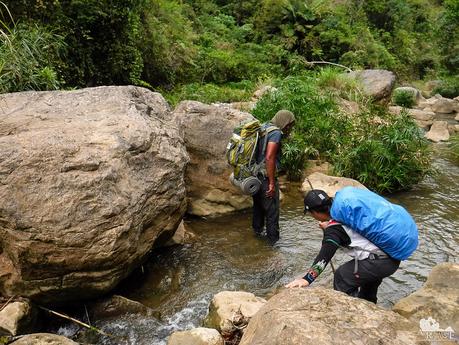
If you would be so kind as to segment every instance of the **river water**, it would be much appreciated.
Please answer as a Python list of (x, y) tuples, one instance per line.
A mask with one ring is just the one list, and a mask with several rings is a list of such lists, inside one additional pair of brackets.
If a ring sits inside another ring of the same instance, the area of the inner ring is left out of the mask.
[[(98, 320), (96, 325), (108, 333), (126, 337), (126, 344), (149, 345), (164, 345), (171, 332), (201, 326), (213, 295), (224, 290), (241, 290), (251, 292), (258, 296), (269, 297), (277, 289), (303, 273), (309, 266), (320, 248), (322, 234), (315, 220), (302, 214), (302, 198), (297, 185), (290, 185), (281, 206), (281, 238), (273, 248), (263, 239), (253, 235), (250, 225), (250, 213), (246, 212), (212, 219), (187, 219), (186, 225), (196, 236), (192, 242), (183, 246), (177, 246), (156, 251), (145, 265), (122, 284), (117, 293), (150, 307), (160, 314), (160, 318), (145, 318), (137, 316), (127, 316), (110, 320)], [(459, 236), (459, 167), (453, 163), (445, 145), (436, 145), (434, 165), (437, 169), (437, 174), (426, 179), (410, 191), (391, 195), (388, 199), (405, 207), (413, 216), (419, 226), (420, 244), (418, 249), (409, 260), (402, 262), (400, 269), (392, 276), (384, 280), (379, 290), (378, 304), (389, 309), (395, 302), (422, 287), (432, 267), (441, 262), (458, 262)], [(328, 266), (314, 284), (331, 286), (332, 276), (331, 270)], [(334, 259), (335, 267), (349, 258), (340, 253)], [(104, 337), (98, 344), (110, 345), (120, 343)], [(60, 330), (64, 334), (70, 332), (69, 328)]]

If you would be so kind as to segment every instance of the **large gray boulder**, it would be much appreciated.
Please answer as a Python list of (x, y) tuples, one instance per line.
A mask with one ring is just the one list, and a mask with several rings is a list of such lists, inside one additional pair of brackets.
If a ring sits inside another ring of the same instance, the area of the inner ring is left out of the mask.
[(418, 324), (423, 319), (427, 320), (430, 318), (436, 321), (441, 329), (445, 329), (450, 327), (455, 331), (456, 337), (459, 333), (459, 264), (453, 263), (441, 263), (434, 267), (428, 277), (427, 281), (421, 289), (402, 299), (394, 305), (393, 310), (396, 312)]
[(27, 296), (40, 301), (64, 301), (95, 297), (110, 290), (140, 264), (160, 236), (171, 236), (179, 224), (186, 209), (184, 174), (188, 158), (183, 141), (172, 119), (168, 104), (161, 95), (141, 87), (102, 87), (63, 92), (30, 92), (0, 95), (0, 233), (1, 243), (0, 266), (0, 294)]
[(188, 208), (188, 213), (199, 216), (209, 216), (228, 213), (247, 208), (251, 206), (251, 198), (244, 195), (229, 182), (229, 177), (232, 171), (226, 160), (226, 146), (232, 134), (234, 127), (245, 121), (254, 118), (249, 114), (224, 105), (209, 105), (194, 101), (183, 101), (178, 105), (173, 114), (183, 134), (187, 150), (191, 160), (186, 171), (186, 177)]
[(384, 103), (389, 101), (395, 84), (396, 78), (395, 74), (393, 72), (385, 70), (363, 70), (359, 71), (355, 71), (348, 74), (349, 78), (354, 78), (360, 81), (363, 87), (363, 90), (366, 95), (372, 97), (376, 101)]
[(327, 345), (339, 344), (346, 345), (359, 345), (363, 344), (378, 345), (404, 345), (417, 344), (416, 337), (418, 333), (417, 325), (394, 312), (381, 308), (370, 302), (348, 296), (343, 293), (319, 287), (313, 288), (301, 288), (287, 289), (272, 297), (249, 322), (248, 326), (241, 340), (240, 345), (293, 345), (304, 344)]

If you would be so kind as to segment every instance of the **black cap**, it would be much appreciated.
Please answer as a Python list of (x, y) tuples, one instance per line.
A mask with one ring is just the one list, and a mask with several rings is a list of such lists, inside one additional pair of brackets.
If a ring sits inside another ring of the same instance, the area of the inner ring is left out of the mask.
[(304, 211), (305, 213), (323, 206), (327, 206), (331, 205), (333, 199), (329, 197), (326, 192), (322, 191), (324, 190), (312, 189), (314, 190), (309, 191), (305, 197), (304, 200)]

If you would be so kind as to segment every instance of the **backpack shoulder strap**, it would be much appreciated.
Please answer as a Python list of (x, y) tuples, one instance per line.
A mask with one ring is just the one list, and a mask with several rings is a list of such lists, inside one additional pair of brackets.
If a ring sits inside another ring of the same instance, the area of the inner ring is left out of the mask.
[(262, 152), (263, 162), (265, 158), (265, 156), (268, 140), (268, 134), (273, 131), (276, 130), (280, 130), (279, 128), (271, 124), (267, 124), (269, 125), (264, 129), (261, 130), (261, 136), (264, 136), (262, 151)]

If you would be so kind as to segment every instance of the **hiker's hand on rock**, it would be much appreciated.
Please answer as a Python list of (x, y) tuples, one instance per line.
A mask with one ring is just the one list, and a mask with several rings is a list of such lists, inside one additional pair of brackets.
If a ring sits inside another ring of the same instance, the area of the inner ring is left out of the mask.
[(287, 288), (304, 287), (305, 287), (309, 286), (309, 282), (302, 278), (298, 278), (286, 285), (284, 286)]
[(266, 197), (271, 198), (273, 198), (275, 193), (275, 185), (273, 182), (272, 184), (270, 183), (268, 187), (268, 189), (266, 193)]

